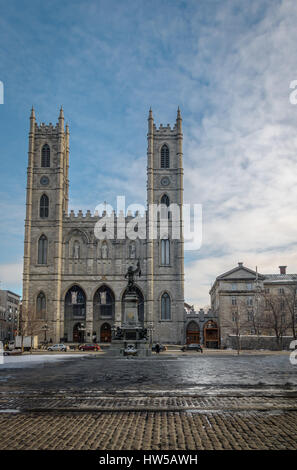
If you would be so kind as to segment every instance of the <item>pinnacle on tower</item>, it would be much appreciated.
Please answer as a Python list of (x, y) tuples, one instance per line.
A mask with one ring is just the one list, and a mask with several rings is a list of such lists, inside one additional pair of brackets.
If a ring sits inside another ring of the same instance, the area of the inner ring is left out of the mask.
[(64, 117), (63, 106), (61, 105), (59, 117), (59, 119), (64, 119)]
[(33, 105), (32, 106), (30, 118), (31, 119), (35, 119), (35, 111)]

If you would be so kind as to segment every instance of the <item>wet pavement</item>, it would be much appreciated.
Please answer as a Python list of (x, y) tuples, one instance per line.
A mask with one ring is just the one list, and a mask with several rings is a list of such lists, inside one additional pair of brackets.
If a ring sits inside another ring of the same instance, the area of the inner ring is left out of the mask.
[(64, 360), (31, 363), (31, 367), (9, 367), (7, 363), (0, 367), (0, 382), (2, 391), (29, 390), (42, 391), (75, 390), (79, 391), (94, 390), (102, 390), (112, 392), (127, 390), (145, 391), (154, 390), (181, 390), (185, 391), (201, 387), (206, 391), (214, 388), (218, 390), (235, 387), (244, 389), (251, 388), (297, 389), (297, 366), (290, 363), (289, 354), (269, 355), (251, 355), (231, 356), (220, 354), (211, 356), (193, 355), (155, 355), (148, 359), (126, 358), (111, 358), (104, 355), (93, 355), (69, 357)]
[(141, 450), (250, 449), (297, 449), (295, 436), (297, 432), (297, 366), (290, 363), (288, 354), (243, 354), (239, 356), (222, 352), (210, 355), (182, 354), (175, 353), (156, 355), (146, 359), (128, 358), (112, 358), (103, 354), (61, 355), (58, 360), (52, 356), (28, 360), (20, 367), (23, 358), (0, 366), (0, 449), (60, 449)]

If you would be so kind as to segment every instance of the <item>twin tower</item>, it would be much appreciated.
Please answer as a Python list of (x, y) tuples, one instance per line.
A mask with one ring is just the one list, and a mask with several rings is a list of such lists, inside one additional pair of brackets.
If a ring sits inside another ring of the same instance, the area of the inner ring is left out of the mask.
[[(151, 109), (148, 116), (147, 181), (147, 210), (144, 216), (146, 231), (145, 237), (138, 236), (136, 224), (134, 237), (117, 238), (106, 231), (106, 237), (96, 237), (95, 225), (107, 215), (69, 211), (69, 128), (64, 123), (64, 115), (61, 107), (58, 124), (38, 124), (32, 108), (30, 119), (24, 252), (23, 291), (23, 326), (28, 334), (37, 334), (40, 338), (57, 342), (110, 342), (112, 329), (122, 324), (127, 282), (124, 276), (129, 266), (135, 267), (139, 259), (142, 277), (137, 278), (138, 318), (148, 330), (151, 342), (178, 343), (185, 342), (184, 319), (184, 253), (182, 208), (183, 202), (183, 185), (182, 120), (179, 108), (174, 127), (160, 125), (156, 127)], [(165, 217), (168, 224), (168, 234), (153, 238), (149, 236), (149, 227), (153, 216), (150, 207), (155, 204), (166, 209), (157, 213), (155, 222), (159, 227)], [(172, 219), (170, 207), (173, 203), (179, 210), (180, 238), (171, 237)], [(132, 213), (124, 216), (124, 224), (128, 225), (133, 218)]]

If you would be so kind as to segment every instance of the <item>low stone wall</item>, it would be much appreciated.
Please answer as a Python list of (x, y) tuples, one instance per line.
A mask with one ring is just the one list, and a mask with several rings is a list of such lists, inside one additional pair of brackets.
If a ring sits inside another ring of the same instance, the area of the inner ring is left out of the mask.
[[(240, 341), (241, 349), (246, 350), (258, 350), (262, 349), (267, 350), (290, 350), (290, 343), (295, 339), (292, 337), (287, 336), (283, 337), (279, 345), (275, 336), (268, 336), (246, 335), (240, 336)], [(228, 348), (237, 349), (238, 341), (237, 336), (233, 335), (228, 335), (225, 341), (225, 347)]]

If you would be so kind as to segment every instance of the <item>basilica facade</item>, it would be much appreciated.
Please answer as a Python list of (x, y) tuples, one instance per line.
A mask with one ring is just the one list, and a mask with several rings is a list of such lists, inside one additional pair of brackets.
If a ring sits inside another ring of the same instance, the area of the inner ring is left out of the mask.
[[(54, 342), (110, 342), (113, 327), (121, 326), (127, 285), (126, 272), (131, 265), (134, 269), (139, 261), (141, 273), (135, 280), (138, 299), (138, 318), (148, 330), (151, 342), (183, 343), (185, 338), (184, 323), (184, 252), (182, 207), (183, 203), (183, 184), (182, 119), (178, 109), (175, 126), (155, 126), (151, 109), (148, 116), (147, 153), (147, 209), (143, 214), (135, 213), (77, 212), (69, 211), (69, 127), (64, 125), (64, 115), (61, 107), (57, 125), (38, 124), (32, 108), (30, 119), (24, 253), (22, 321), (27, 334), (38, 334), (40, 339), (50, 339)], [(157, 235), (150, 229), (155, 226)]]

